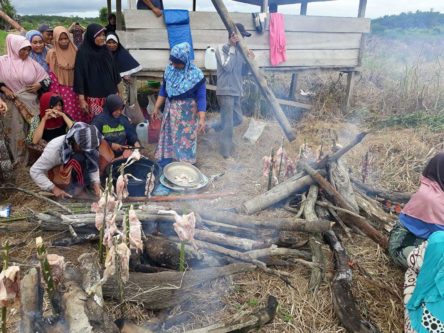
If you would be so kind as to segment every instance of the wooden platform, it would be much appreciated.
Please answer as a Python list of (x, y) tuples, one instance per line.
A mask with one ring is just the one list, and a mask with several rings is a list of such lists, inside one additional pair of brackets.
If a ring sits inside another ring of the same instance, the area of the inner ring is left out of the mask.
[[(320, 17), (314, 16), (285, 15), (285, 24), (287, 43), (287, 61), (276, 67), (271, 67), (269, 59), (269, 36), (268, 31), (261, 34), (257, 33), (254, 29), (251, 13), (229, 13), (234, 21), (242, 23), (248, 31), (252, 33), (252, 37), (246, 39), (249, 47), (254, 51), (258, 65), (268, 70), (279, 69), (288, 69), (292, 70), (312, 68), (316, 69), (329, 68), (350, 70), (358, 66), (362, 34), (370, 31), (370, 20), (365, 18)], [(118, 31), (121, 42), (142, 65), (144, 69), (141, 76), (157, 76), (156, 74), (163, 71), (168, 62), (169, 54), (169, 47), (166, 28), (162, 18), (156, 18), (151, 11), (129, 9), (124, 12), (127, 31)], [(220, 18), (216, 12), (190, 12), (190, 25), (192, 30), (193, 44), (195, 51), (195, 64), (204, 69), (204, 51), (209, 46), (215, 47), (227, 41), (227, 32)]]

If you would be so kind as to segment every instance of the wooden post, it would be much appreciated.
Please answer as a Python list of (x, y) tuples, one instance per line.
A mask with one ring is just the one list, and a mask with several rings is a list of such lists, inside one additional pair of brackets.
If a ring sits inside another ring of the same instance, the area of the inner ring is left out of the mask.
[(266, 13), (268, 9), (268, 5), (269, 1), (267, 0), (262, 0), (261, 11), (262, 13)]
[(112, 0), (107, 0), (107, 12), (109, 16), (112, 12)]
[(294, 100), (295, 98), (296, 91), (297, 87), (298, 73), (296, 72), (292, 74), (291, 84), (290, 85), (288, 99), (290, 100)]
[(345, 112), (347, 111), (350, 103), (350, 100), (353, 89), (354, 83), (354, 78), (355, 72), (353, 71), (351, 72), (347, 72), (347, 80), (346, 95), (343, 104), (343, 110), (341, 111)]
[(301, 15), (305, 16), (307, 13), (308, 1), (306, 0), (302, 0), (301, 3), (300, 11), (300, 15)]
[(365, 17), (365, 13), (366, 9), (367, 0), (360, 0), (359, 2), (358, 17)]
[(196, 10), (197, 0), (193, 0), (193, 12), (197, 11)]
[(121, 0), (116, 0), (116, 29), (119, 30), (123, 30), (123, 22), (122, 7)]
[[(249, 59), (247, 55), (248, 53), (248, 48), (244, 40), (241, 38), (238, 43), (238, 49), (247, 63), (265, 98), (269, 103), (273, 111), (276, 118), (284, 132), (287, 138), (290, 142), (296, 139), (295, 134), (290, 124), (273, 93), (268, 86), (264, 76), (253, 59)], [(239, 32), (233, 21), (229, 15), (227, 9), (222, 0), (211, 0), (214, 6), (222, 20), (229, 33), (234, 32), (240, 36)]]

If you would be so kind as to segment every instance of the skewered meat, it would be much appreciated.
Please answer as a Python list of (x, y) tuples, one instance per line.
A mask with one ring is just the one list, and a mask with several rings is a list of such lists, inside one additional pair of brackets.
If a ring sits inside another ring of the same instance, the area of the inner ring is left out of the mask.
[[(107, 254), (105, 262), (105, 268), (103, 277), (101, 281), (102, 284), (106, 282), (110, 277), (116, 274), (116, 269), (120, 270), (122, 282), (126, 283), (129, 278), (129, 259), (131, 253), (124, 241), (116, 246), (112, 245)], [(118, 256), (119, 267), (118, 268), (116, 260)]]
[(196, 219), (194, 212), (184, 215), (179, 215), (176, 211), (172, 210), (159, 210), (157, 214), (166, 214), (173, 215), (175, 219), (175, 223), (173, 225), (174, 229), (178, 236), (181, 241), (189, 241), (193, 247), (197, 249), (197, 245), (195, 243), (194, 238)]
[(5, 307), (15, 303), (13, 302), (19, 298), (19, 289), (20, 279), (19, 275), (20, 269), (18, 266), (11, 266), (4, 270), (0, 274), (0, 306)]
[(120, 174), (116, 182), (116, 190), (117, 200), (121, 201), (126, 198), (127, 198), (129, 194), (128, 191), (127, 187), (128, 185), (128, 176), (126, 175), (124, 175)]
[[(135, 249), (139, 252), (143, 252), (143, 246), (141, 230), (141, 223), (138, 218), (136, 212), (133, 208), (132, 205), (129, 210), (129, 224), (130, 230), (129, 236), (130, 244), (130, 248)], [(126, 237), (126, 224), (124, 224), (124, 237)]]

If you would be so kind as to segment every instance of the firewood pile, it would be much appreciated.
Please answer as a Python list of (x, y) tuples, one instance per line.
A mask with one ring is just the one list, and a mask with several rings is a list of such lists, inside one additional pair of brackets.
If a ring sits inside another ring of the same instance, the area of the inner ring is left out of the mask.
[[(388, 243), (387, 232), (395, 221), (371, 195), (402, 203), (409, 199), (409, 195), (375, 189), (350, 178), (346, 167), (340, 158), (363, 139), (367, 133), (362, 133), (346, 146), (312, 163), (298, 162), (298, 173), (263, 193), (240, 204), (236, 210), (217, 210), (199, 206), (191, 212), (185, 204), (171, 202), (165, 203), (140, 202), (130, 205), (125, 202), (124, 187), (116, 193), (110, 181), (99, 202), (94, 205), (94, 212), (89, 207), (75, 212), (34, 213), (34, 223), (24, 222), (0, 226), (2, 232), (31, 230), (37, 226), (44, 231), (65, 231), (65, 237), (52, 242), (64, 246), (89, 242), (99, 242), (99, 253), (87, 253), (79, 257), (76, 265), (64, 265), (58, 269), (43, 249), (39, 251), (39, 259), (43, 264), (24, 273), (21, 282), (21, 332), (80, 332), (86, 329), (90, 332), (124, 332), (132, 324), (124, 321), (113, 322), (103, 308), (104, 301), (111, 299), (119, 304), (134, 302), (149, 310), (164, 310), (180, 304), (190, 298), (198, 285), (221, 277), (256, 270), (279, 277), (289, 288), (293, 288), (290, 270), (293, 265), (303, 265), (312, 270), (309, 287), (314, 293), (325, 280), (325, 261), (320, 244), (327, 243), (333, 253), (335, 272), (331, 285), (334, 310), (342, 325), (348, 332), (379, 332), (378, 327), (361, 317), (358, 304), (351, 291), (352, 274), (347, 253), (340, 239), (353, 237), (353, 233), (365, 235), (386, 251)], [(270, 295), (266, 307), (230, 322), (222, 322), (190, 332), (218, 332), (247, 331), (261, 326), (273, 320), (279, 300)], [(257, 213), (271, 207), (289, 210), (294, 217), (278, 218), (262, 218)], [(140, 328), (140, 332), (161, 332), (168, 321), (178, 321), (174, 318), (166, 318), (155, 324)], [(42, 316), (43, 289), (47, 289), (53, 316)], [(301, 233), (307, 234), (308, 243), (303, 249), (298, 245)], [(40, 276), (46, 277), (43, 284)]]

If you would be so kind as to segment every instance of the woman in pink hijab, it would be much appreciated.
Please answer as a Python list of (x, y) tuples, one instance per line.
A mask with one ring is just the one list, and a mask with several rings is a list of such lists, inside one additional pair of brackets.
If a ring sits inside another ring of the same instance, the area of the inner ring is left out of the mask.
[[(25, 142), (26, 135), (28, 128), (28, 121), (34, 116), (39, 114), (38, 94), (48, 90), (50, 82), (49, 77), (45, 70), (36, 62), (29, 57), (31, 46), (29, 41), (23, 36), (9, 34), (6, 38), (7, 50), (7, 55), (0, 57), (0, 89), (7, 99), (8, 107), (8, 111), (4, 117), (5, 133), (9, 142), (9, 149), (12, 154), (15, 163), (24, 163), (27, 159), (27, 152)], [(24, 119), (25, 113), (29, 116)]]

